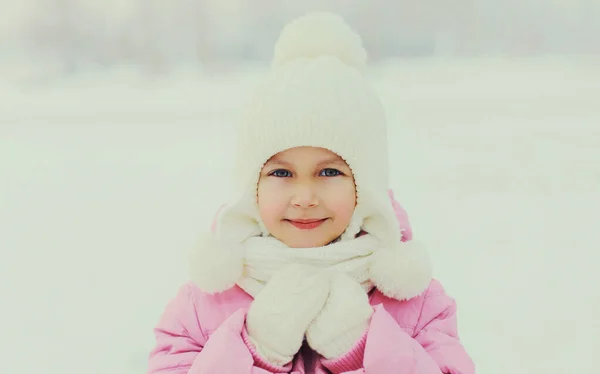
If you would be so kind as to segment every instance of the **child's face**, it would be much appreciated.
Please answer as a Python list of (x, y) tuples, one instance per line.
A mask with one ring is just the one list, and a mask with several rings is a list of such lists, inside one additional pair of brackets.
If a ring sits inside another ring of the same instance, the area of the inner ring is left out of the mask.
[(261, 172), (258, 185), (258, 203), (261, 217), (266, 227), (272, 235), (290, 247), (316, 247), (326, 245), (341, 235), (349, 224), (356, 204), (356, 194), (354, 181), (351, 169), (338, 155), (326, 149), (311, 147), (297, 147), (278, 153), (267, 162)]

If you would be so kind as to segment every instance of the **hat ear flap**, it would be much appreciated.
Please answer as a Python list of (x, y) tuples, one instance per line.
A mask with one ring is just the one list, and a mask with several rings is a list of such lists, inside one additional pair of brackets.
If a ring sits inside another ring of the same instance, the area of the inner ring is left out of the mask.
[(246, 191), (242, 194), (233, 200), (233, 203), (227, 205), (221, 209), (221, 211), (216, 219), (215, 232), (218, 237), (226, 243), (237, 244), (241, 243), (250, 237), (261, 236), (262, 225), (256, 201), (256, 191)]
[(190, 267), (190, 275), (193, 282), (202, 290), (209, 293), (221, 292), (233, 287), (242, 276), (244, 271), (244, 256), (241, 244), (250, 237), (261, 236), (261, 226), (256, 208), (255, 198), (252, 193), (245, 193), (232, 204), (223, 206), (217, 214), (212, 226), (212, 232), (204, 235), (200, 238), (198, 245), (192, 255)]
[(356, 234), (363, 230), (381, 241), (388, 248), (396, 245), (402, 239), (402, 235), (394, 209), (393, 205), (391, 204), (388, 196), (386, 192), (380, 194), (381, 198), (376, 198), (376, 195), (367, 188), (361, 186), (359, 200), (350, 223), (346, 231), (344, 238), (354, 238)]
[(390, 196), (386, 193), (381, 193), (382, 199), (377, 199), (375, 194), (367, 189), (363, 188), (360, 195), (360, 200), (355, 211), (352, 226), (360, 222), (359, 227), (380, 241), (383, 246), (373, 254), (370, 270), (370, 276), (371, 280), (378, 290), (388, 297), (400, 300), (408, 300), (421, 294), (427, 289), (432, 279), (432, 267), (426, 250), (419, 244), (412, 241), (403, 241), (402, 233), (395, 210), (394, 204), (390, 202)]

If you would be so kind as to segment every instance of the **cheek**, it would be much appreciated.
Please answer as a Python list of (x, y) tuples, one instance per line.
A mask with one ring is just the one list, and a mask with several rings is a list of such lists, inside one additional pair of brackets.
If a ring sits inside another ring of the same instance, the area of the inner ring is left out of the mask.
[(281, 193), (282, 189), (277, 183), (273, 183), (269, 180), (265, 181), (259, 181), (257, 195), (259, 211), (261, 218), (266, 225), (279, 220), (281, 215), (285, 208), (286, 204), (285, 196)]
[(336, 188), (331, 190), (331, 193), (328, 193), (327, 202), (327, 208), (334, 213), (338, 221), (342, 221), (349, 222), (354, 211), (356, 203), (356, 196), (354, 183), (347, 181), (346, 183), (336, 186)]

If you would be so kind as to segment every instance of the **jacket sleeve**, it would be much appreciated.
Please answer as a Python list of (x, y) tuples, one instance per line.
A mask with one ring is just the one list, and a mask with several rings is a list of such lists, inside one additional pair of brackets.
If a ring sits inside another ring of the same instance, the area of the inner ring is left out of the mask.
[(401, 241), (404, 242), (412, 240), (413, 236), (411, 227), (407, 212), (400, 203), (396, 200), (392, 189), (388, 189), (388, 195), (391, 201), (392, 206), (394, 210), (400, 229), (402, 233), (402, 237)]
[(226, 319), (208, 339), (197, 318), (196, 307), (190, 285), (185, 285), (180, 290), (178, 294), (168, 305), (154, 330), (156, 342), (154, 347), (149, 356), (147, 374), (201, 374), (224, 373), (257, 374), (291, 373), (291, 363), (284, 367), (274, 366), (264, 360), (259, 356), (248, 342), (245, 326), (246, 311), (241, 309)]
[(374, 373), (381, 374), (475, 374), (474, 364), (462, 345), (457, 335), (456, 316), (456, 306), (455, 301), (442, 292), (426, 296), (417, 330), (417, 334), (413, 337), (403, 330), (394, 318), (380, 305), (376, 306), (368, 331), (365, 337), (359, 341), (351, 351), (342, 357), (331, 360), (325, 360), (321, 363), (335, 374), (357, 374), (361, 373), (370, 374)]

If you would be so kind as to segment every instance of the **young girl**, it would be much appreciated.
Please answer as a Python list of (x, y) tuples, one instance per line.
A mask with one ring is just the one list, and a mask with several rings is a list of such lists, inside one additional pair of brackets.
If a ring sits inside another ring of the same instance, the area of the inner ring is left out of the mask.
[(285, 27), (276, 45), (272, 69), (251, 100), (243, 118), (237, 147), (236, 196), (217, 215), (213, 232), (203, 238), (192, 262), (192, 282), (183, 286), (166, 309), (155, 330), (156, 345), (150, 355), (148, 373), (161, 374), (337, 373), (474, 374), (474, 365), (457, 337), (456, 304), (433, 277), (425, 251), (410, 240), (410, 231), (401, 221), (404, 213), (388, 191), (388, 156), (384, 108), (362, 75), (367, 56), (360, 39), (339, 16), (317, 13), (299, 18)]

